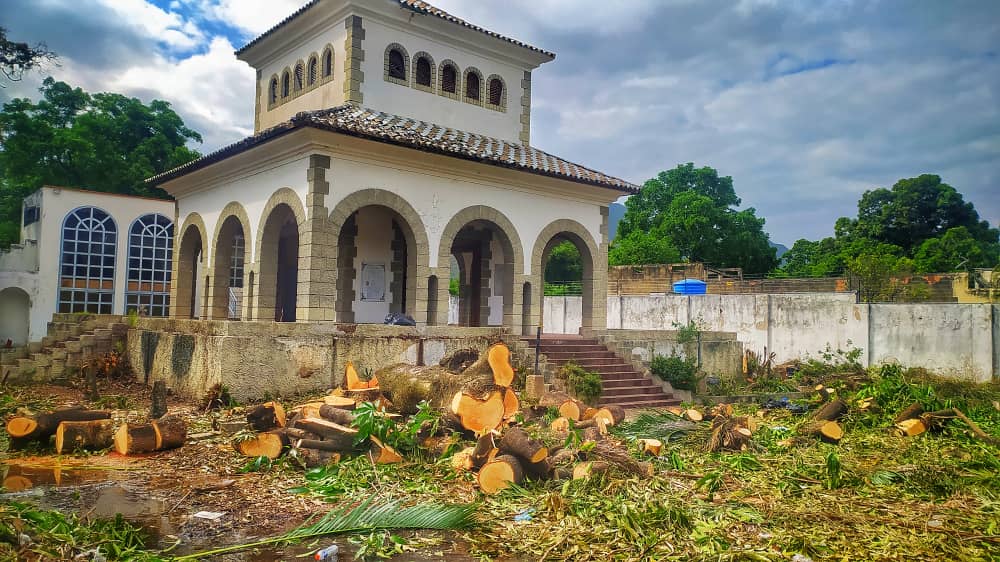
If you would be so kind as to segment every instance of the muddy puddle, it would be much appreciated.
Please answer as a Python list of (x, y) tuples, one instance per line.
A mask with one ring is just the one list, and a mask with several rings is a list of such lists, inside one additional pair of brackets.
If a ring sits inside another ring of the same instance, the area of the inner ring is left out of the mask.
[[(147, 535), (147, 549), (166, 550), (165, 556), (182, 555), (258, 540), (265, 537), (253, 534), (257, 530), (253, 521), (233, 521), (233, 514), (225, 513), (217, 520), (195, 517), (191, 510), (180, 507), (185, 499), (176, 487), (156, 479), (152, 484), (143, 471), (110, 467), (50, 466), (6, 460), (0, 467), (5, 492), (0, 492), (0, 501), (13, 500), (31, 503), (43, 508), (75, 513), (85, 518), (110, 519), (119, 514), (125, 519), (142, 528)], [(358, 547), (343, 537), (329, 537), (292, 546), (265, 548), (217, 556), (213, 560), (259, 562), (282, 560), (308, 560), (319, 549), (336, 544), (340, 551), (339, 560), (353, 560)], [(433, 548), (428, 552), (407, 552), (396, 559), (418, 562), (433, 561), (459, 562), (475, 560), (467, 555), (451, 551), (451, 541), (446, 539), (440, 548)]]

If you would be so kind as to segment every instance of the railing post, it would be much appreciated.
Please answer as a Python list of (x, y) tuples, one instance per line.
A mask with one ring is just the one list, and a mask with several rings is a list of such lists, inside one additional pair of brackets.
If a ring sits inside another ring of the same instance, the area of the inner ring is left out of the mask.
[(536, 330), (535, 351), (535, 361), (534, 370), (535, 374), (538, 374), (539, 361), (540, 345), (540, 339), (542, 330), (542, 326), (538, 326)]

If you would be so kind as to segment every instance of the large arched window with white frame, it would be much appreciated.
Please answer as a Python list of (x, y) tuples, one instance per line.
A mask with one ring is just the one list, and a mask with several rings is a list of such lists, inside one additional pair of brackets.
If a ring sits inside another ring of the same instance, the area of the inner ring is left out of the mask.
[(126, 312), (136, 311), (140, 316), (168, 316), (171, 278), (173, 230), (173, 221), (161, 214), (148, 214), (138, 218), (132, 223), (129, 233), (127, 281), (125, 297), (125, 306)]
[(117, 227), (112, 217), (102, 209), (87, 206), (75, 209), (66, 216), (62, 226), (58, 309), (59, 313), (87, 312), (101, 314), (111, 314), (113, 305)]

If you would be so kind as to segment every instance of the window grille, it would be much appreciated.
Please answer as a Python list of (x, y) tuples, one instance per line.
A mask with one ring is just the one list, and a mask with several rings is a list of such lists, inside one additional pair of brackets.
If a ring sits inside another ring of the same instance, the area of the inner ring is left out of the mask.
[(456, 91), (457, 73), (456, 68), (450, 65), (447, 65), (442, 68), (442, 81), (441, 85), (442, 91), (454, 94)]
[(389, 77), (401, 80), (406, 80), (406, 75), (405, 60), (403, 54), (397, 49), (392, 49), (389, 53)]
[(317, 77), (317, 68), (318, 64), (316, 58), (311, 58), (309, 62), (308, 75), (308, 85), (312, 86), (315, 84)]
[(168, 316), (172, 260), (173, 222), (165, 216), (157, 214), (147, 214), (135, 220), (130, 229), (129, 238), (127, 285), (125, 296), (125, 304), (126, 312), (136, 311), (143, 316)]
[(431, 65), (427, 58), (421, 56), (416, 63), (416, 84), (430, 87), (431, 83)]
[(469, 72), (466, 78), (466, 97), (475, 100), (480, 100), (480, 79), (478, 75), (472, 72)]
[(496, 106), (501, 106), (503, 101), (503, 84), (501, 80), (497, 78), (493, 78), (489, 84), (489, 104)]
[(112, 217), (102, 210), (94, 207), (82, 207), (70, 212), (64, 220), (62, 231), (58, 309), (60, 313), (86, 312), (111, 315), (114, 290), (115, 261), (117, 238), (117, 228)]
[(333, 70), (333, 66), (332, 51), (328, 49), (324, 52), (323, 61), (323, 76), (328, 77), (332, 75)]

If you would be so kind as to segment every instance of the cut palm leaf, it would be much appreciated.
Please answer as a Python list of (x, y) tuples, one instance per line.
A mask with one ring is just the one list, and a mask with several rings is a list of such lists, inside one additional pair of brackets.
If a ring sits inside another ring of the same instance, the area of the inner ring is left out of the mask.
[(401, 509), (399, 500), (376, 502), (374, 498), (369, 498), (352, 509), (348, 506), (340, 510), (331, 511), (315, 522), (310, 521), (283, 535), (249, 543), (230, 546), (175, 558), (174, 560), (195, 560), (224, 553), (273, 544), (298, 542), (306, 539), (335, 534), (367, 533), (380, 530), (411, 529), (455, 530), (470, 527), (474, 522), (474, 505), (419, 504)]

